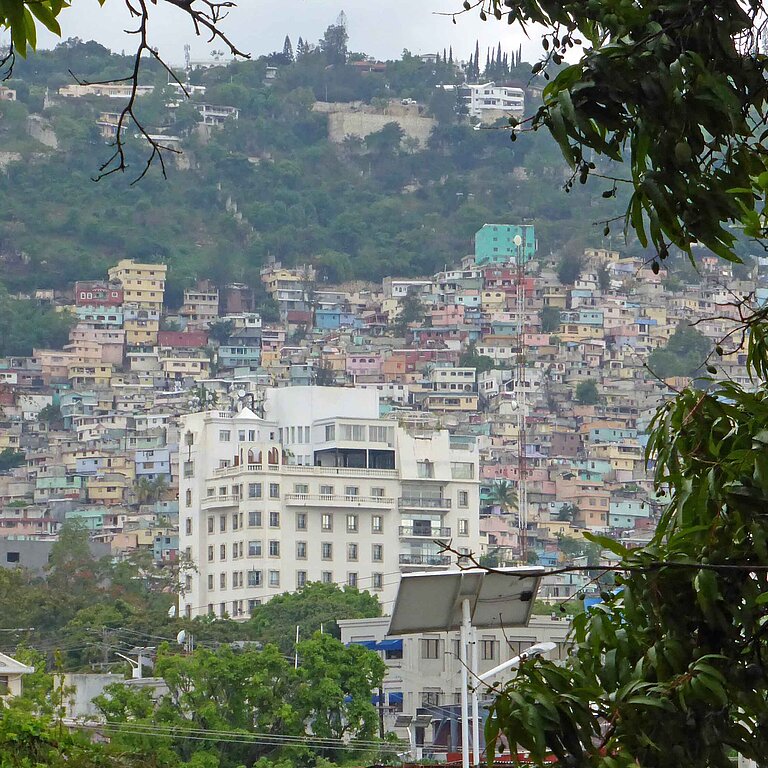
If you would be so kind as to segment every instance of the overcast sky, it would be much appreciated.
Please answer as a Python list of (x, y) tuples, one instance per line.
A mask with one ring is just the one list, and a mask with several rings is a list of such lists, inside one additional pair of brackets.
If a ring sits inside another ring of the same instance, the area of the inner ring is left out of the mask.
[[(405, 47), (414, 54), (436, 52), (453, 45), (454, 58), (466, 60), (479, 38), (483, 60), (487, 46), (496, 46), (500, 40), (504, 51), (510, 51), (523, 44), (524, 60), (537, 61), (541, 51), (539, 40), (529, 40), (515, 27), (493, 20), (481, 22), (475, 11), (457, 17), (457, 24), (453, 24), (450, 17), (437, 14), (461, 10), (461, 0), (386, 0), (374, 3), (355, 0), (240, 0), (225, 26), (238, 46), (254, 56), (282, 49), (285, 35), (290, 35), (294, 47), (299, 36), (316, 43), (327, 27), (335, 22), (341, 9), (346, 13), (350, 50), (363, 52), (380, 59), (398, 58)], [(131, 25), (122, 0), (107, 0), (101, 9), (96, 0), (74, 0), (71, 8), (63, 11), (60, 18), (64, 38), (73, 37), (97, 41), (117, 52), (130, 50), (134, 41), (122, 31)], [(192, 45), (192, 59), (209, 59), (212, 47), (196, 36), (181, 13), (170, 8), (152, 7), (153, 18), (150, 41), (166, 59), (175, 64), (183, 63), (183, 45)], [(47, 47), (59, 42), (52, 35), (41, 33), (40, 44)]]

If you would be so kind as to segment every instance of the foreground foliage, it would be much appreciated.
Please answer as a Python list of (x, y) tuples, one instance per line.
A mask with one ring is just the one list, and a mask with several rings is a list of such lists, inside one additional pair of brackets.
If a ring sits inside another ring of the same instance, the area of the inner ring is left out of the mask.
[(766, 384), (768, 325), (756, 325), (752, 332), (748, 370), (757, 378), (754, 389), (747, 390), (731, 382), (710, 382), (707, 390), (688, 388), (658, 411), (648, 448), (650, 460), (655, 463), (657, 494), (669, 501), (652, 541), (643, 548), (630, 550), (607, 538), (588, 536), (619, 557), (615, 591), (602, 593), (603, 602), (576, 616), (573, 625), (574, 653), (563, 666), (536, 659), (523, 665), (515, 680), (498, 693), (487, 728), (488, 741), (500, 749), (499, 735), (530, 750), (537, 765), (551, 752), (568, 765), (614, 768), (621, 766), (729, 766), (734, 751), (761, 764), (768, 749), (768, 643), (768, 535), (764, 512), (768, 494), (768, 388)]
[[(768, 95), (765, 66), (764, 33), (768, 19), (764, 4), (758, 0), (677, 0), (636, 3), (571, 0), (466, 0), (465, 10), (479, 5), (481, 14), (525, 26), (541, 23), (550, 29), (543, 41), (545, 60), (534, 67), (534, 73), (562, 63), (565, 55), (575, 47), (584, 45), (578, 62), (561, 68), (544, 90), (542, 106), (531, 119), (532, 128), (546, 127), (557, 141), (574, 172), (573, 179), (585, 183), (593, 170), (592, 155), (599, 154), (617, 161), (628, 159), (628, 174), (620, 176), (633, 192), (626, 213), (627, 230), (633, 229), (643, 243), (651, 242), (662, 259), (672, 244), (690, 255), (697, 242), (725, 259), (735, 260), (736, 234), (727, 224), (738, 222), (749, 237), (759, 238), (766, 233), (764, 197), (768, 184), (768, 161), (761, 147), (766, 137)], [(606, 196), (615, 194), (616, 182), (606, 184)]]

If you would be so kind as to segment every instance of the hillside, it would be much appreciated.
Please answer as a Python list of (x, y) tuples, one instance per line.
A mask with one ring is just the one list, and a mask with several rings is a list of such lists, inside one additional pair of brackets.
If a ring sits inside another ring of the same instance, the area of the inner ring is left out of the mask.
[[(144, 74), (147, 85), (157, 78), (155, 92), (139, 98), (142, 117), (153, 130), (179, 135), (183, 152), (178, 161), (171, 157), (167, 181), (155, 169), (135, 187), (132, 174), (91, 181), (111, 150), (96, 125), (100, 115), (117, 109), (114, 98), (60, 98), (56, 89), (73, 82), (68, 70), (93, 80), (120, 75), (126, 61), (95, 44), (70, 41), (19, 64), (8, 86), (16, 90), (16, 102), (0, 101), (0, 147), (6, 168), (0, 175), (0, 255), (5, 283), (11, 291), (64, 286), (73, 276), (96, 277), (119, 258), (161, 259), (170, 265), (168, 299), (172, 303), (196, 276), (251, 282), (268, 256), (289, 264), (314, 262), (328, 281), (430, 273), (470, 252), (472, 235), (484, 222), (534, 220), (542, 254), (603, 243), (601, 222), (621, 212), (621, 200), (602, 198), (604, 185), (596, 181), (565, 196), (562, 187), (567, 172), (552, 139), (542, 134), (521, 133), (514, 145), (505, 130), (476, 130), (454, 113), (455, 96), (435, 86), (459, 82), (463, 77), (452, 64), (426, 64), (408, 54), (379, 72), (364, 72), (351, 64), (329, 65), (321, 45), (293, 63), (281, 63), (273, 80), (266, 80), (268, 59), (192, 71), (192, 83), (206, 86), (205, 103), (237, 107), (240, 116), (218, 128), (201, 131), (187, 104), (171, 111), (162, 74), (150, 69)], [(324, 102), (361, 102), (374, 108), (406, 99), (419, 103), (419, 113), (435, 118), (435, 126), (424, 146), (410, 140), (391, 124), (363, 139), (328, 140), (328, 116), (312, 108), (320, 95)], [(43, 144), (29, 135), (30, 115), (55, 133), (57, 147)], [(146, 146), (131, 146), (135, 170), (145, 161)], [(524, 62), (506, 77), (520, 76), (530, 69)]]

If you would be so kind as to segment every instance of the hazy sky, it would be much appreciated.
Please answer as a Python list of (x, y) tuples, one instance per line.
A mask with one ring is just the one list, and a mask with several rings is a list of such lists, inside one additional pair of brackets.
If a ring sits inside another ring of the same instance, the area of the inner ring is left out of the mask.
[[(238, 7), (232, 10), (225, 28), (241, 48), (255, 56), (282, 49), (285, 34), (289, 34), (295, 47), (298, 36), (315, 43), (343, 9), (346, 13), (350, 50), (361, 51), (380, 59), (398, 58), (405, 47), (413, 53), (429, 53), (453, 46), (454, 58), (467, 59), (479, 38), (483, 59), (487, 46), (496, 46), (500, 40), (504, 50), (509, 51), (523, 44), (524, 58), (533, 61), (539, 57), (541, 50), (538, 40), (529, 40), (515, 27), (494, 20), (482, 22), (474, 11), (457, 17), (457, 25), (452, 24), (451, 17), (437, 14), (461, 10), (461, 0), (389, 0), (374, 3), (357, 0), (240, 0)], [(74, 0), (72, 7), (61, 13), (63, 37), (78, 37), (84, 40), (93, 39), (116, 51), (129, 51), (134, 43), (123, 31), (131, 25), (122, 0), (107, 0), (102, 9), (95, 0)], [(186, 23), (182, 13), (171, 8), (155, 7), (150, 42), (172, 63), (183, 63), (183, 44), (192, 44), (192, 59), (208, 59), (212, 47), (194, 36), (194, 31)], [(48, 33), (40, 39), (40, 45), (51, 46), (58, 41)]]

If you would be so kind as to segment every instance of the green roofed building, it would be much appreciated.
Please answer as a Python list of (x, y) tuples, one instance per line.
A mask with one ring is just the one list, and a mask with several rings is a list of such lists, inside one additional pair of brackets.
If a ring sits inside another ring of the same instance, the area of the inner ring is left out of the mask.
[(525, 264), (534, 257), (536, 249), (534, 225), (485, 224), (475, 233), (475, 260), (478, 265), (487, 264), (504, 264), (516, 262), (518, 245), (514, 242), (517, 236), (521, 237), (520, 248), (520, 256)]

